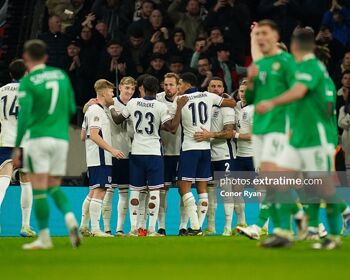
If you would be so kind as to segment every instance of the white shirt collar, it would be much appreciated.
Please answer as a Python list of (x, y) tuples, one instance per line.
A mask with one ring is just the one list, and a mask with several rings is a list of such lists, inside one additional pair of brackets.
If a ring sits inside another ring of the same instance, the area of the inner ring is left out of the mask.
[(311, 53), (306, 55), (305, 55), (302, 60), (302, 61), (306, 61), (312, 59), (316, 58), (315, 57), (315, 55)]

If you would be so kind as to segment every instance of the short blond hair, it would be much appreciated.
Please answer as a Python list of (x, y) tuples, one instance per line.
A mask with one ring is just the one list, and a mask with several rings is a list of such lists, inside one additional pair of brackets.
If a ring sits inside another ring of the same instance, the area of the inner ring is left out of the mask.
[(125, 77), (123, 77), (120, 82), (120, 85), (130, 85), (136, 87), (137, 83), (135, 79), (129, 76)]
[(164, 75), (164, 80), (167, 78), (173, 78), (175, 79), (177, 84), (179, 83), (180, 78), (178, 74), (171, 72), (167, 73)]
[(109, 89), (113, 89), (115, 88), (114, 84), (108, 81), (109, 80), (102, 79), (100, 79), (96, 81), (94, 85), (94, 88), (96, 92), (101, 92), (102, 90)]

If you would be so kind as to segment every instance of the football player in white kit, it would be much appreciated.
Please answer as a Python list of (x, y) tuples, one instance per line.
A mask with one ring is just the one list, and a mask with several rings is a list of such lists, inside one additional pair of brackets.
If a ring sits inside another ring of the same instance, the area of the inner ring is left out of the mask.
[[(178, 175), (177, 173), (179, 190), (185, 208), (190, 220), (190, 227), (187, 232), (187, 235), (203, 235), (201, 228), (206, 215), (208, 207), (208, 196), (207, 183), (212, 179), (210, 145), (210, 141), (197, 142), (194, 138), (194, 133), (202, 131), (203, 128), (209, 131), (210, 129), (213, 106), (226, 107), (234, 108), (236, 102), (232, 99), (223, 98), (215, 94), (207, 92), (199, 92), (196, 87), (197, 79), (195, 75), (191, 73), (185, 73), (181, 75), (179, 86), (179, 93), (188, 97), (189, 101), (181, 112), (181, 123), (184, 135), (182, 143), (182, 147), (179, 160)], [(192, 182), (195, 182), (199, 198), (198, 205), (198, 213), (195, 199), (191, 191)], [(173, 114), (175, 106), (171, 113)]]
[[(211, 160), (213, 172), (227, 172), (233, 170), (235, 151), (235, 146), (232, 140), (234, 134), (235, 116), (235, 112), (233, 108), (227, 108), (213, 107), (211, 122), (211, 127), (210, 131), (204, 128), (200, 132), (196, 132), (194, 136), (195, 140), (199, 142), (206, 141), (211, 141)], [(217, 206), (216, 193), (216, 181), (214, 184), (210, 184), (208, 190), (209, 199), (208, 216), (208, 225), (205, 234), (208, 235), (216, 235), (215, 222), (215, 214)], [(210, 79), (208, 86), (208, 91), (222, 97), (224, 96), (224, 81), (218, 77), (214, 77)], [(230, 236), (232, 231), (231, 228), (233, 208), (233, 203), (224, 203), (226, 222), (223, 235)], [(229, 222), (227, 218), (230, 214)]]
[[(12, 82), (0, 88), (0, 122), (1, 126), (0, 139), (0, 209), (8, 187), (9, 187), (13, 172), (12, 155), (13, 147), (15, 147), (17, 128), (17, 118), (19, 106), (18, 99), (18, 89), (19, 85), (18, 81), (23, 77), (26, 71), (26, 68), (22, 60), (15, 60), (9, 64), (9, 70)], [(31, 183), (27, 177), (23, 172), (20, 172), (21, 198), (22, 220), (22, 225), (20, 235), (24, 237), (35, 237), (36, 233), (30, 228), (30, 218), (33, 199)]]
[(102, 208), (102, 203), (107, 189), (111, 187), (112, 179), (112, 156), (118, 159), (124, 158), (124, 154), (120, 151), (112, 147), (110, 120), (107, 114), (108, 112), (107, 106), (114, 105), (113, 94), (114, 85), (106, 80), (101, 79), (95, 82), (95, 89), (97, 96), (97, 103), (90, 106), (85, 113), (81, 136), (82, 140), (85, 139), (86, 153), (90, 191), (83, 204), (82, 209), (82, 218), (80, 228), (81, 233), (87, 234), (89, 221), (91, 218), (91, 231), (93, 236), (102, 237), (108, 237), (113, 235), (102, 232), (99, 225)]
[[(132, 129), (132, 121), (129, 119), (119, 125), (115, 124), (111, 118), (111, 126), (112, 146), (121, 150), (125, 157), (126, 158), (120, 159), (112, 158), (112, 164), (113, 168), (112, 173), (112, 187), (118, 187), (117, 225), (116, 232), (116, 236), (123, 236), (124, 234), (123, 228), (128, 209), (128, 198), (129, 176), (129, 154), (131, 151), (131, 143), (130, 132)], [(136, 81), (131, 77), (125, 77), (120, 81), (119, 88), (120, 95), (114, 98), (114, 106), (118, 112), (123, 110), (123, 109), (132, 97), (135, 91)], [(110, 224), (112, 209), (112, 203), (114, 191), (114, 188), (109, 188), (107, 191), (103, 202), (102, 213), (104, 224), (104, 229), (106, 233), (111, 233)]]
[(181, 109), (187, 103), (187, 98), (179, 98), (177, 102), (178, 108), (173, 119), (168, 114), (168, 109), (166, 105), (156, 100), (156, 94), (158, 90), (158, 81), (155, 77), (151, 76), (142, 81), (145, 92), (145, 97), (132, 99), (123, 110), (120, 115), (113, 106), (110, 108), (113, 119), (117, 124), (130, 117), (133, 123), (135, 135), (132, 144), (132, 150), (129, 161), (131, 173), (130, 176), (130, 202), (129, 206), (130, 210), (131, 234), (137, 236), (137, 220), (140, 202), (139, 197), (141, 190), (148, 188), (150, 197), (148, 204), (149, 222), (147, 236), (160, 236), (155, 230), (159, 209), (160, 191), (164, 186), (164, 163), (161, 151), (161, 147), (159, 131), (161, 127), (175, 134), (180, 122)]
[[(158, 233), (166, 236), (166, 231), (165, 222), (167, 207), (167, 192), (170, 186), (176, 184), (176, 176), (178, 161), (180, 153), (181, 145), (181, 127), (179, 127), (175, 134), (164, 130), (160, 132), (163, 149), (164, 157), (164, 183), (165, 187), (160, 190), (160, 204), (158, 218)], [(164, 92), (158, 93), (156, 98), (159, 101), (167, 105), (168, 109), (171, 109), (177, 97), (178, 89), (179, 76), (174, 73), (167, 73), (164, 77)]]

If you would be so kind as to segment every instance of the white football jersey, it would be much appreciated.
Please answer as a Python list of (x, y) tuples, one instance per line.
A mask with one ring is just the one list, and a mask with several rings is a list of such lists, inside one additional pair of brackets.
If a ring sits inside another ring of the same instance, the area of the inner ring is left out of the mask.
[[(163, 148), (164, 154), (166, 156), (175, 156), (180, 155), (181, 145), (181, 126), (179, 126), (175, 134), (173, 134), (170, 132), (163, 130), (160, 131), (161, 140)], [(162, 93), (158, 93), (156, 99), (166, 105), (168, 109), (168, 111), (171, 111), (173, 104), (177, 100), (172, 101), (166, 98), (165, 92), (160, 92)]]
[(16, 139), (17, 131), (17, 118), (19, 106), (18, 99), (18, 93), (19, 83), (12, 82), (0, 88), (0, 121), (1, 125), (0, 140), (0, 147), (14, 147)]
[(134, 137), (132, 143), (132, 155), (161, 155), (161, 149), (160, 136), (159, 132), (162, 124), (171, 119), (171, 118), (168, 114), (168, 110), (166, 105), (158, 101), (154, 98), (145, 97), (143, 98), (135, 98), (129, 101), (123, 110), (122, 113), (125, 118), (129, 117), (132, 121), (134, 130)]
[[(126, 120), (121, 124), (118, 125), (114, 123), (114, 122), (109, 111), (108, 112), (108, 116), (110, 119), (111, 124), (111, 128), (112, 146), (117, 149), (121, 151), (122, 151), (125, 156), (125, 158), (128, 158), (128, 156), (131, 151), (131, 140), (128, 131), (133, 130), (132, 123), (131, 119), (130, 118)], [(119, 97), (115, 97), (117, 98), (114, 98), (114, 106), (116, 110), (120, 113), (121, 113), (126, 105), (123, 103)]]
[(87, 167), (100, 166), (108, 166), (112, 165), (112, 154), (105, 150), (100, 148), (95, 142), (90, 139), (90, 132), (91, 128), (97, 128), (101, 131), (99, 133), (106, 143), (112, 146), (111, 137), (110, 120), (107, 114), (108, 109), (99, 104), (95, 104), (90, 106), (86, 112), (84, 117), (84, 121), (82, 125), (82, 129), (86, 131), (86, 137), (85, 142)]
[[(254, 110), (254, 106), (252, 105), (247, 105), (243, 107), (241, 101), (238, 101), (236, 107), (235, 106), (236, 116), (236, 131), (243, 134), (252, 132), (253, 118)], [(250, 141), (238, 139), (237, 144), (237, 156), (242, 157), (253, 157), (252, 142), (250, 139)]]
[[(223, 139), (215, 138), (211, 140), (211, 157), (212, 161), (218, 161), (230, 159), (234, 158), (236, 153), (235, 148), (235, 143), (233, 143), (232, 139)], [(226, 108), (214, 107), (213, 109), (211, 123), (211, 132), (218, 132), (223, 130), (225, 125), (230, 124), (235, 125), (235, 110), (232, 108)]]
[[(207, 92), (190, 92), (185, 95), (190, 99), (182, 109), (181, 114), (181, 123), (183, 134), (182, 151), (195, 150), (210, 150), (210, 140), (206, 141), (200, 142), (195, 141), (194, 136), (195, 132), (203, 131), (200, 129), (202, 127), (210, 131), (211, 126), (211, 122), (212, 110), (213, 106), (220, 106), (223, 99), (218, 95)], [(175, 102), (170, 113), (173, 116), (175, 116), (176, 110), (176, 104)]]

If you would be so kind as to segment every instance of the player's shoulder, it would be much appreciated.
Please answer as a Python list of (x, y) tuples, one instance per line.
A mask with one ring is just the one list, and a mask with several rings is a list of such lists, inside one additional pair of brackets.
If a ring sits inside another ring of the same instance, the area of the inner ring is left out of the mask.
[(163, 91), (164, 92), (157, 93), (156, 96), (156, 100), (161, 101), (159, 102), (164, 102), (165, 98), (165, 92)]
[(94, 104), (90, 106), (89, 106), (86, 112), (86, 114), (87, 116), (92, 115), (101, 114), (105, 114), (105, 112), (104, 107), (100, 104)]
[(15, 82), (10, 82), (12, 83), (9, 83), (1, 87), (0, 88), (0, 93), (5, 93), (11, 91), (11, 92), (13, 91), (17, 91), (19, 86), (19, 83)]

